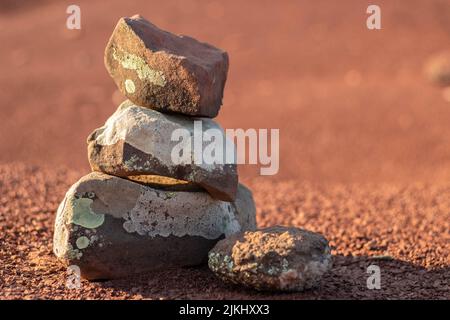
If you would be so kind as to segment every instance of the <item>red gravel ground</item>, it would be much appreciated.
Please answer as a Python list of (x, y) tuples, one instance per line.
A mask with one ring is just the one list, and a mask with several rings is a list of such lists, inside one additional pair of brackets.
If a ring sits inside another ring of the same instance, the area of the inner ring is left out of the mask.
[[(258, 205), (258, 225), (265, 226), (279, 224), (293, 225), (321, 232), (330, 240), (335, 258), (335, 265), (331, 273), (324, 278), (322, 287), (304, 293), (288, 294), (275, 294), (259, 293), (223, 284), (206, 267), (165, 270), (146, 274), (129, 279), (92, 283), (83, 280), (81, 290), (73, 290), (65, 288), (66, 268), (56, 261), (52, 253), (51, 242), (53, 228), (54, 212), (70, 181), (76, 180), (77, 173), (63, 170), (50, 171), (19, 165), (2, 165), (0, 169), (0, 186), (4, 192), (1, 202), (0, 220), (1, 236), (0, 257), (3, 265), (0, 271), (0, 298), (80, 298), (143, 299), (204, 298), (295, 299), (314, 298), (450, 298), (449, 271), (450, 185), (435, 186), (420, 184), (406, 186), (380, 185), (353, 185), (331, 184), (326, 186), (290, 181), (268, 184), (259, 179), (247, 182), (254, 191)], [(381, 268), (381, 290), (368, 290), (366, 269), (373, 263)]]
[[(449, 48), (450, 24), (450, 3), (445, 0), (377, 1), (382, 9), (382, 31), (370, 31), (365, 27), (366, 7), (373, 2), (359, 0), (337, 1), (169, 1), (76, 1), (82, 11), (82, 31), (65, 30), (66, 3), (62, 1), (23, 1), (1, 0), (0, 8), (0, 182), (0, 298), (102, 298), (164, 299), (183, 298), (317, 299), (322, 298), (450, 298), (450, 93), (427, 83), (423, 76), (422, 67), (432, 53)], [(323, 233), (334, 247), (335, 265), (318, 289), (296, 294), (276, 294), (260, 293), (223, 284), (205, 267), (160, 271), (122, 280), (91, 283), (83, 280), (81, 290), (65, 289), (66, 269), (52, 256), (51, 245), (55, 211), (69, 186), (88, 171), (85, 139), (92, 130), (102, 124), (122, 100), (103, 66), (103, 49), (118, 17), (140, 13), (164, 29), (193, 36), (228, 50), (231, 62), (223, 108), (217, 120), (226, 128), (280, 128), (280, 173), (272, 177), (258, 177), (255, 167), (241, 167), (240, 178), (253, 189), (260, 227), (277, 224), (294, 225)], [(381, 269), (381, 290), (368, 290), (366, 267), (376, 263)]]

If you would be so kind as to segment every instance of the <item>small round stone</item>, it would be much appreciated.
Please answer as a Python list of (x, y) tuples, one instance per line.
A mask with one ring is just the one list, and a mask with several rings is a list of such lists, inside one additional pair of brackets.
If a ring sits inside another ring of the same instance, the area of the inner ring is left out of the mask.
[(222, 240), (210, 251), (208, 264), (211, 270), (224, 281), (260, 290), (283, 291), (300, 291), (314, 287), (318, 285), (322, 277), (332, 267), (332, 259), (328, 242), (322, 235), (309, 231), (292, 227), (275, 226), (255, 231), (248, 231), (239, 233)]

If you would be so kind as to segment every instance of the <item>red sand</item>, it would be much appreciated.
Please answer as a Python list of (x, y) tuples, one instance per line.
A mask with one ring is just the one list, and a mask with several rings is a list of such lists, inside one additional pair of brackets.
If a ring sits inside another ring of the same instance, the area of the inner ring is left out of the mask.
[[(205, 267), (167, 270), (137, 276), (130, 279), (91, 283), (83, 280), (81, 290), (70, 290), (65, 287), (67, 276), (65, 267), (56, 261), (52, 253), (51, 242), (55, 210), (69, 185), (81, 172), (68, 172), (64, 170), (50, 171), (18, 165), (2, 165), (0, 169), (0, 187), (7, 193), (2, 199), (0, 215), (0, 257), (2, 264), (0, 271), (0, 298), (148, 298), (152, 299), (195, 298), (272, 298), (276, 299), (335, 298), (450, 298), (449, 267), (450, 185), (434, 186), (417, 184), (405, 187), (388, 185), (314, 185), (289, 181), (268, 184), (259, 180), (247, 181), (254, 191), (255, 199), (258, 204), (257, 217), (259, 226), (279, 224), (293, 225), (320, 232), (330, 240), (335, 257), (334, 268), (323, 280), (322, 287), (304, 293), (288, 294), (265, 294), (226, 285), (218, 279)], [(366, 286), (367, 276), (366, 269), (371, 263), (381, 267), (381, 290), (368, 290)]]
[[(450, 5), (448, 1), (408, 1), (408, 5), (390, 1), (377, 1), (382, 9), (382, 31), (368, 31), (365, 26), (367, 2), (354, 0), (342, 2), (318, 1), (281, 3), (269, 1), (132, 1), (78, 1), (82, 11), (82, 31), (65, 30), (66, 4), (56, 1), (7, 1), (0, 3), (0, 117), (0, 189), (2, 193), (0, 208), (0, 298), (268, 298), (450, 298), (449, 276), (450, 166), (450, 103), (443, 98), (442, 90), (427, 83), (422, 74), (422, 65), (432, 53), (448, 48), (450, 29)], [(88, 170), (85, 140), (89, 133), (104, 122), (122, 100), (103, 66), (103, 50), (118, 17), (140, 13), (164, 29), (190, 35), (229, 51), (231, 64), (222, 111), (217, 120), (226, 128), (280, 128), (280, 173), (274, 177), (258, 178), (255, 168), (240, 168), (241, 177), (254, 191), (258, 209), (258, 224), (264, 226), (279, 223), (298, 226), (322, 232), (335, 246), (336, 265), (320, 289), (304, 293), (273, 296), (224, 285), (205, 268), (169, 270), (125, 280), (96, 283), (83, 282), (82, 291), (64, 289), (65, 269), (51, 255), (52, 225), (55, 211), (67, 188)], [(380, 265), (382, 273), (382, 290), (374, 291), (366, 289), (366, 267), (372, 263)], [(392, 260), (373, 260), (379, 255), (389, 256)]]

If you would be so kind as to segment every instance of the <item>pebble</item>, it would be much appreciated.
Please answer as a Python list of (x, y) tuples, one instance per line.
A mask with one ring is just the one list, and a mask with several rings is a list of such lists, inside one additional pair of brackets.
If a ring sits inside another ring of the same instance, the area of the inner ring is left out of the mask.
[(220, 278), (226, 282), (238, 284), (258, 290), (279, 291), (300, 291), (316, 287), (325, 273), (330, 270), (332, 263), (331, 251), (327, 240), (320, 234), (294, 227), (274, 226), (254, 231), (244, 231), (230, 236), (220, 241), (216, 245), (209, 253), (208, 267)]

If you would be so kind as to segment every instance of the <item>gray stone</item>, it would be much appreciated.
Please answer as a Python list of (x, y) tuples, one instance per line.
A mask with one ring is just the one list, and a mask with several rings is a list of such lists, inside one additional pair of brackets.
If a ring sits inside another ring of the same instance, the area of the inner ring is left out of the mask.
[(107, 45), (105, 52), (105, 64), (108, 71), (123, 94), (136, 104), (165, 112), (175, 112), (193, 116), (215, 117), (218, 113), (222, 102), (223, 92), (228, 70), (228, 57), (227, 53), (208, 44), (200, 42), (190, 37), (176, 35), (160, 29), (140, 16), (136, 15), (130, 18), (121, 18), (118, 23)]
[[(209, 129), (216, 129), (223, 141), (226, 141), (225, 133), (221, 127), (210, 118), (189, 118), (184, 116), (163, 114), (157, 111), (134, 105), (129, 101), (125, 101), (118, 109), (106, 122), (104, 126), (94, 131), (87, 139), (88, 147), (88, 157), (92, 170), (123, 177), (149, 175), (158, 175), (191, 182), (197, 184), (206, 190), (216, 199), (227, 201), (234, 201), (238, 184), (237, 168), (233, 157), (233, 163), (226, 164), (225, 153), (230, 150), (234, 152), (234, 145), (230, 141), (229, 148), (225, 148), (225, 144), (218, 141), (204, 141), (202, 145), (204, 149), (208, 146), (214, 144), (218, 149), (223, 151), (224, 155), (219, 163), (209, 164), (205, 161), (195, 164), (192, 148), (189, 149), (188, 161), (181, 163), (174, 162), (172, 158), (172, 152), (176, 146), (180, 145), (181, 140), (172, 140), (172, 132), (182, 129), (194, 136), (194, 121), (201, 121), (203, 133)], [(195, 143), (189, 142), (193, 148)]]
[(117, 177), (97, 172), (93, 172), (83, 177), (70, 188), (58, 209), (55, 225), (53, 250), (56, 256), (68, 264), (79, 266), (83, 277), (89, 279), (103, 279), (120, 278), (132, 274), (173, 266), (190, 266), (206, 262), (208, 252), (219, 239), (242, 230), (252, 230), (256, 227), (254, 203), (250, 192), (243, 185), (239, 186), (236, 203), (231, 203), (215, 200), (206, 192), (193, 192), (160, 190)]
[(332, 260), (328, 241), (320, 234), (292, 227), (276, 226), (255, 231), (245, 231), (234, 234), (220, 241), (216, 245), (209, 253), (209, 259), (208, 263), (211, 270), (224, 281), (245, 286), (259, 290), (282, 291), (300, 291), (317, 286), (324, 273), (332, 267)]

